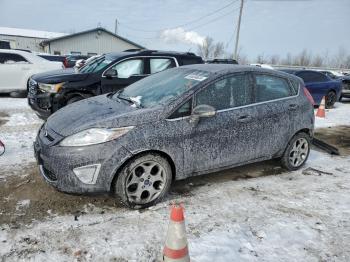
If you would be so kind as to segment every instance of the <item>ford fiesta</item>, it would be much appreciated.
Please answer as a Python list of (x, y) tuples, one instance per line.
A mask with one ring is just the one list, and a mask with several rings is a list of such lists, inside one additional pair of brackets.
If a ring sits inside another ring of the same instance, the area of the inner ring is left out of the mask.
[(275, 158), (279, 158), (283, 166), (289, 170), (295, 170), (301, 167), (308, 158), (314, 126), (314, 116), (311, 96), (304, 87), (302, 80), (292, 75), (263, 68), (208, 64), (187, 66), (168, 70), (155, 74), (137, 82), (118, 92), (95, 97), (72, 104), (53, 114), (39, 131), (34, 147), (41, 174), (47, 182), (61, 191), (73, 193), (85, 193), (110, 192), (120, 196), (125, 204), (133, 208), (142, 208), (152, 205), (164, 197), (173, 181), (196, 175), (215, 171), (249, 163)]

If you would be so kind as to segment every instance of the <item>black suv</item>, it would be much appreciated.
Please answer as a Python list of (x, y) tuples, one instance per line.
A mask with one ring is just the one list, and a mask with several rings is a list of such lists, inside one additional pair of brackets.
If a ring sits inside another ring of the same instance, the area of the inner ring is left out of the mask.
[(32, 76), (28, 83), (28, 103), (36, 112), (40, 118), (45, 119), (54, 112), (68, 104), (90, 97), (119, 90), (151, 74), (159, 72), (169, 68), (192, 64), (201, 64), (205, 62), (201, 58), (192, 53), (184, 53), (146, 50), (140, 51), (133, 51), (105, 54), (91, 61), (79, 69), (69, 69), (46, 72)]

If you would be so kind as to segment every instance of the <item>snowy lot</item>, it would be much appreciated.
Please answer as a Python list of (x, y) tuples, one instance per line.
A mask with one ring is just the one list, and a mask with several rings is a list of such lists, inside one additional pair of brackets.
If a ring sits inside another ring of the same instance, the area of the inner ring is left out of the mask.
[[(350, 261), (350, 102), (336, 104), (336, 108), (326, 111), (326, 119), (317, 119), (317, 136), (339, 147), (342, 156), (332, 156), (313, 150), (305, 167), (298, 172), (287, 172), (281, 169), (276, 161), (271, 161), (237, 168), (218, 173), (176, 182), (167, 200), (147, 210), (135, 211), (126, 209), (109, 196), (73, 196), (58, 192), (49, 186), (39, 177), (32, 152), (32, 144), (37, 130), (42, 123), (28, 107), (25, 99), (0, 98), (0, 139), (6, 143), (7, 150), (4, 156), (0, 157), (0, 253), (1, 261), (17, 261), (21, 259), (36, 261), (159, 261), (168, 224), (169, 206), (172, 201), (182, 202), (185, 206), (186, 226), (190, 253), (192, 261)], [(305, 172), (309, 166), (325, 173)]]

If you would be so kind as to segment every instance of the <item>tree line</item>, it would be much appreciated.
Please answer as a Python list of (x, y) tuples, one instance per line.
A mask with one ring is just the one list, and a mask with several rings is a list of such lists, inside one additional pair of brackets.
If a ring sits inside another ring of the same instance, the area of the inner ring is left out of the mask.
[[(321, 54), (314, 54), (306, 48), (295, 54), (288, 53), (284, 56), (276, 55), (266, 55), (263, 53), (252, 59), (249, 59), (248, 56), (241, 51), (242, 49), (239, 50), (237, 59), (240, 64), (246, 64), (255, 63), (277, 65), (315, 67), (323, 67), (346, 68), (350, 68), (350, 55), (344, 47), (339, 47), (334, 54), (327, 51)], [(201, 56), (206, 60), (218, 58), (233, 58), (233, 54), (225, 50), (225, 46), (223, 42), (216, 42), (210, 37), (206, 37), (202, 44), (197, 46), (197, 54)]]

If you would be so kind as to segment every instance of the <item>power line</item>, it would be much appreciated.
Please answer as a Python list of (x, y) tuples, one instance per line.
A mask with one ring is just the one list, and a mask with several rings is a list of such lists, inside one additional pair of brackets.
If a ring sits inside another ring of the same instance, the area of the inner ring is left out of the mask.
[(207, 22), (197, 26), (189, 28), (188, 30), (198, 29), (196, 28), (198, 28), (206, 25), (221, 19), (227, 16), (232, 14), (235, 11), (239, 9), (240, 8), (235, 8), (237, 9), (234, 9), (229, 12), (222, 15), (221, 16), (214, 19), (210, 20)]
[(128, 25), (126, 23), (120, 22), (118, 23), (120, 24), (127, 28), (128, 28), (131, 30), (143, 32), (159, 32), (168, 29), (173, 29), (179, 27), (184, 27), (197, 22), (212, 15), (217, 13), (230, 6), (239, 1), (240, 0), (235, 0), (224, 6), (198, 18), (187, 22), (183, 24), (179, 24), (179, 25), (167, 28), (160, 29), (156, 30), (148, 30), (135, 28)]

